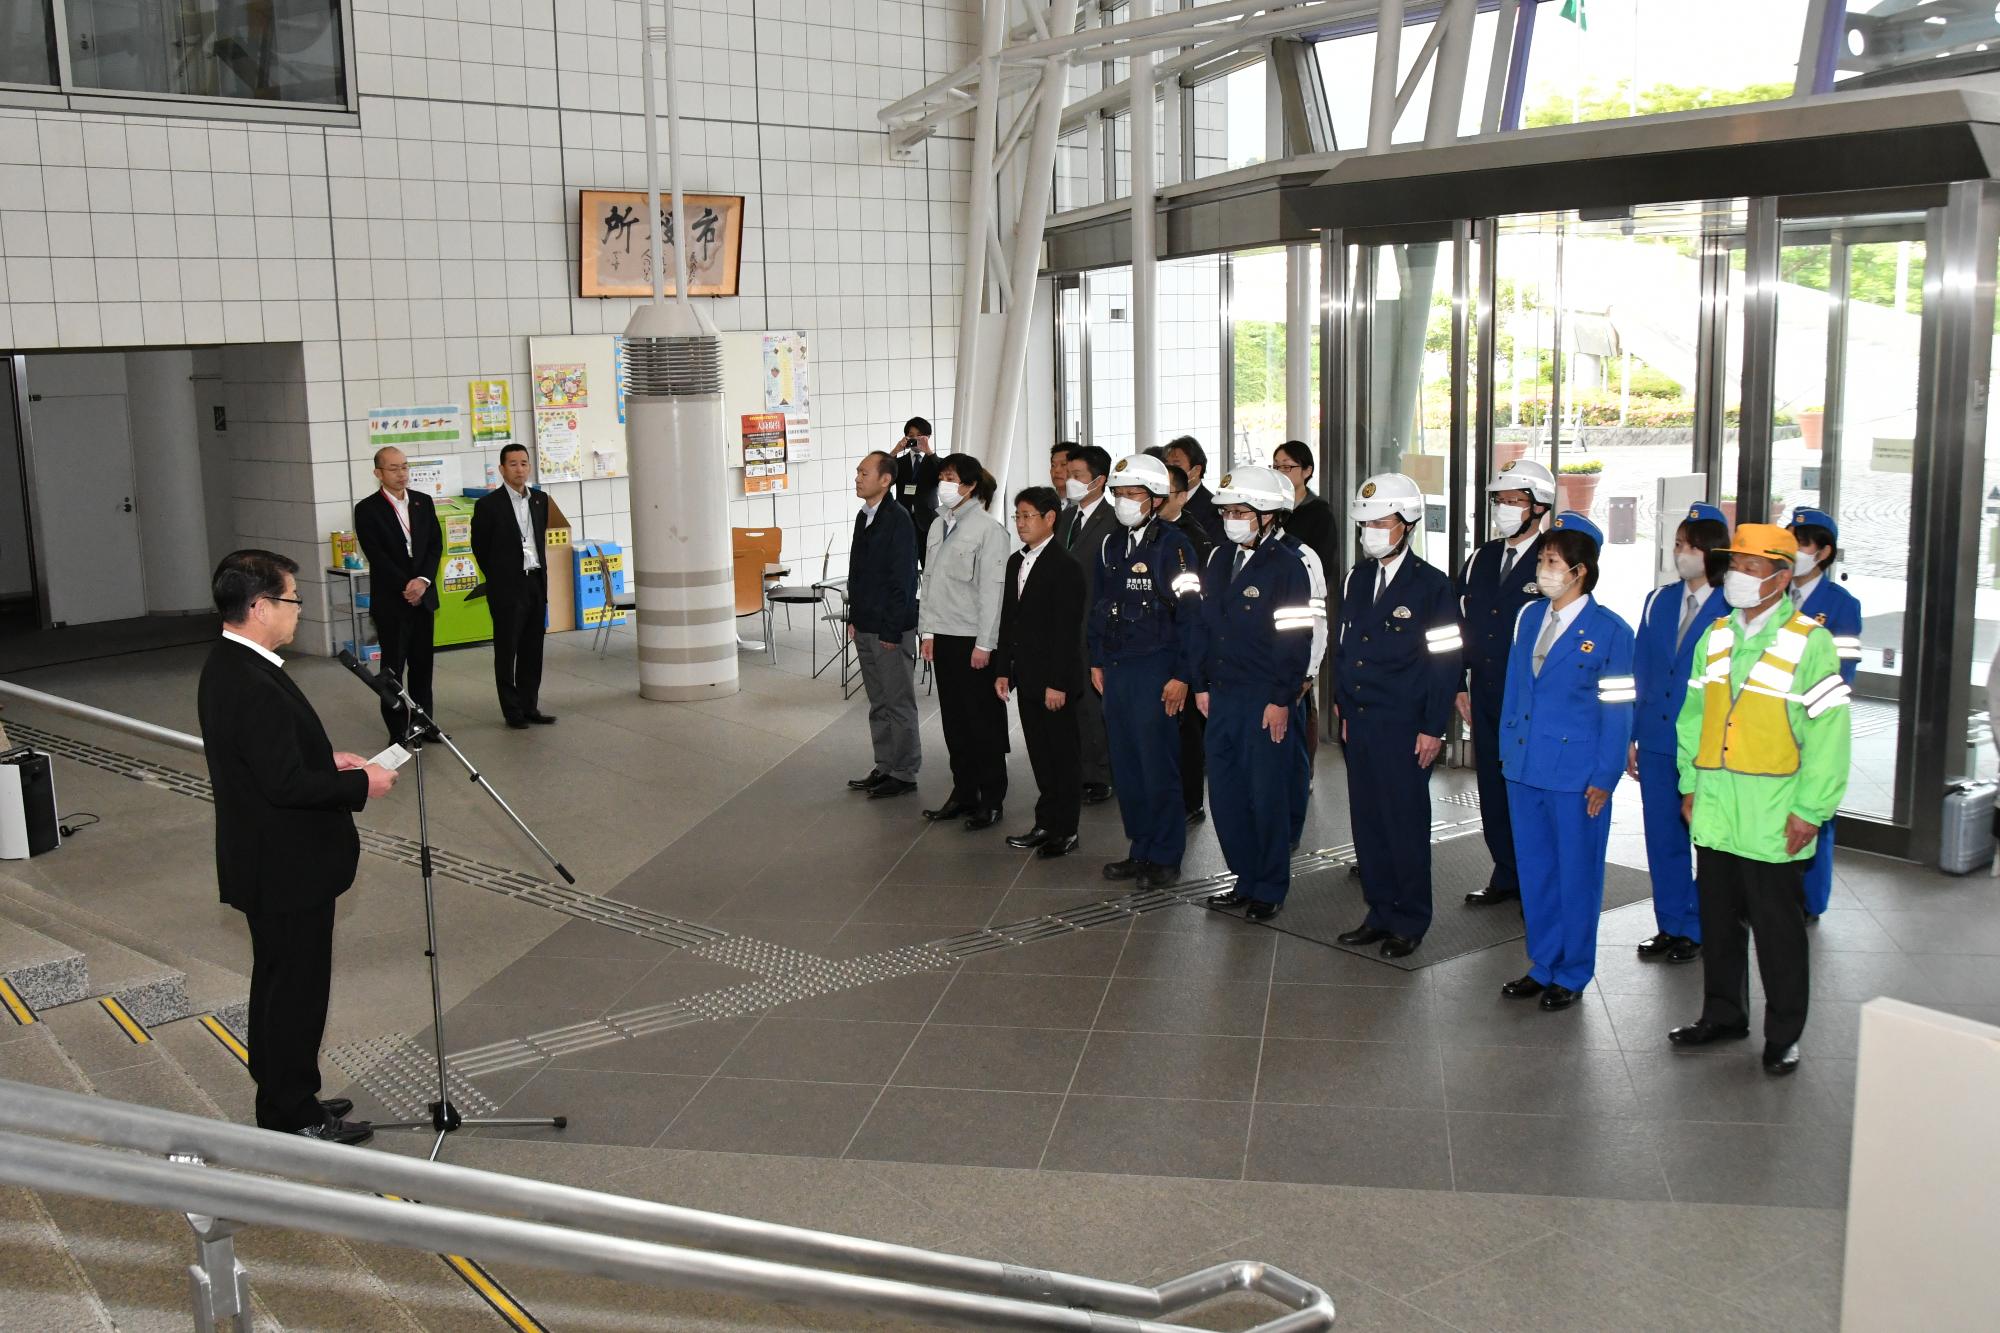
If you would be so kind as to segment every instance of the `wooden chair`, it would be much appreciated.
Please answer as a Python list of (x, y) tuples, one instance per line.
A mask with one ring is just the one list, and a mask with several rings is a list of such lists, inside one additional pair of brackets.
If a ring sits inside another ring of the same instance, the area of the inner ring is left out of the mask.
[(739, 645), (767, 650), (775, 663), (775, 645), (766, 590), (773, 577), (766, 573), (767, 568), (778, 564), (782, 550), (782, 531), (775, 527), (760, 528), (731, 528), (731, 537), (736, 619), (752, 615), (760, 615), (764, 636), (763, 642), (754, 644), (739, 638)]

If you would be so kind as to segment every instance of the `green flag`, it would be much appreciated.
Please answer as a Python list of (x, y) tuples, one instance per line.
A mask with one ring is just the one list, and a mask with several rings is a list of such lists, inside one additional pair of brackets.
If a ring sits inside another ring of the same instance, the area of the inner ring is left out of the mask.
[(1580, 30), (1587, 31), (1588, 27), (1585, 11), (1585, 0), (1563, 0), (1560, 17), (1571, 21), (1577, 24)]

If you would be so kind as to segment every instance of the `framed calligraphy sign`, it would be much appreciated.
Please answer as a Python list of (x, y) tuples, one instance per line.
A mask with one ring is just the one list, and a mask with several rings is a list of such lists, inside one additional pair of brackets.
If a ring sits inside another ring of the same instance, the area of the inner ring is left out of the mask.
[[(653, 228), (648, 227), (645, 191), (581, 190), (580, 296), (587, 297), (644, 297), (652, 295)], [(686, 194), (683, 201), (689, 216), (686, 230), (690, 296), (733, 296), (737, 294), (745, 200), (743, 196)], [(672, 215), (671, 195), (661, 194), (661, 215), (668, 246), (665, 291), (674, 292), (672, 249), (682, 234)]]

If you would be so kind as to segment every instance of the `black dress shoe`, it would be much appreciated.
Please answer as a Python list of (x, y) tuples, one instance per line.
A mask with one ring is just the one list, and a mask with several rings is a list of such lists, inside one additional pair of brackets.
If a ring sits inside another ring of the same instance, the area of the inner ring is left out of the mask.
[(942, 806), (932, 809), (926, 809), (921, 812), (924, 819), (934, 822), (956, 819), (970, 815), (974, 812), (974, 807), (969, 803), (952, 798), (946, 801)]
[(1465, 893), (1465, 902), (1470, 905), (1479, 906), (1487, 906), (1519, 900), (1519, 890), (1507, 890), (1491, 885)]
[(1698, 960), (1702, 955), (1702, 946), (1700, 942), (1684, 937), (1677, 937), (1666, 956), (1666, 961), (1671, 964), (1682, 964)]
[(1531, 998), (1541, 994), (1548, 989), (1531, 975), (1525, 975), (1519, 978), (1504, 984), (1501, 988), (1503, 996), (1511, 998)]
[(998, 806), (976, 810), (965, 822), (964, 827), (969, 831), (981, 831), (997, 824), (1002, 817), (1002, 809)]
[(1281, 904), (1268, 901), (1254, 901), (1245, 909), (1245, 918), (1250, 921), (1257, 922), (1269, 921), (1277, 916), (1281, 908)]
[(1817, 924), (1821, 918), (1819, 914), (1807, 913), (1804, 918), (1806, 924), (1811, 925)]
[(369, 1121), (349, 1121), (333, 1117), (329, 1117), (319, 1124), (294, 1131), (300, 1136), (326, 1142), (355, 1145), (365, 1142), (372, 1137), (374, 1131)]
[(1147, 868), (1148, 863), (1138, 859), (1129, 858), (1115, 862), (1106, 864), (1103, 868), (1104, 878), (1116, 881), (1129, 880), (1139, 878)]
[(1141, 886), (1147, 888), (1163, 888), (1178, 882), (1181, 875), (1181, 868), (1178, 864), (1168, 865), (1157, 863), (1147, 863), (1146, 868), (1139, 873), (1138, 880)]
[(1671, 1043), (1683, 1046), (1704, 1046), (1718, 1041), (1743, 1039), (1749, 1036), (1749, 1028), (1747, 1023), (1737, 1026), (1723, 1026), (1704, 1020), (1698, 1020), (1694, 1023), (1677, 1027), (1669, 1031), (1668, 1038)]
[(1672, 949), (1678, 937), (1662, 932), (1637, 944), (1637, 953), (1640, 958), (1651, 960), (1663, 959)]
[(847, 787), (851, 790), (864, 792), (869, 791), (887, 779), (888, 775), (880, 771), (874, 772), (863, 778), (848, 780)]
[(917, 790), (916, 782), (897, 779), (891, 775), (868, 790), (869, 799), (887, 798), (908, 794)]
[(1580, 997), (1580, 992), (1560, 985), (1551, 985), (1544, 990), (1540, 997), (1539, 1006), (1543, 1011), (1554, 1011), (1564, 1009), (1574, 1004)]
[(1774, 1076), (1786, 1076), (1796, 1072), (1800, 1063), (1800, 1054), (1798, 1046), (1796, 1041), (1778, 1049), (1767, 1045), (1763, 1053), (1762, 1064), (1765, 1073)]
[(1379, 952), (1385, 958), (1402, 958), (1413, 954), (1421, 944), (1421, 940), (1389, 935), (1382, 941)]
[(1045, 828), (1037, 825), (1024, 834), (1007, 836), (1006, 841), (1010, 847), (1024, 850), (1036, 848), (1051, 840), (1051, 836)]
[(528, 720), (523, 716), (518, 718), (506, 718), (506, 726), (510, 729), (517, 729), (524, 730), (529, 728), (530, 724)]
[(318, 1104), (325, 1115), (334, 1119), (341, 1119), (348, 1115), (353, 1109), (353, 1100), (343, 1097), (332, 1098), (320, 1100)]
[(1081, 790), (1083, 803), (1087, 805), (1095, 805), (1110, 799), (1114, 793), (1114, 789), (1110, 784), (1098, 783), (1084, 783)]
[(1186, 812), (1186, 824), (1191, 827), (1203, 823), (1207, 817), (1205, 807), (1197, 806)]
[(1080, 843), (1079, 834), (1071, 834), (1059, 837), (1051, 837), (1038, 848), (1038, 856), (1048, 859), (1056, 859), (1067, 855), (1076, 850)]
[(1377, 943), (1390, 937), (1388, 932), (1364, 924), (1354, 929), (1341, 934), (1336, 938), (1340, 944), (1352, 946), (1365, 946)]
[(530, 723), (542, 725), (553, 725), (558, 721), (555, 715), (535, 711), (525, 714), (526, 718)]
[(1233, 888), (1230, 890), (1212, 895), (1205, 900), (1208, 906), (1220, 908), (1228, 908), (1245, 906), (1256, 901)]

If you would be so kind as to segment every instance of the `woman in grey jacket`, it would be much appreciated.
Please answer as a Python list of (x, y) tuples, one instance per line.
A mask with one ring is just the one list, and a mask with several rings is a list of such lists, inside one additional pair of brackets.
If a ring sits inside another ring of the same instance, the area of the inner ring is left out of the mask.
[(990, 656), (997, 644), (1006, 567), (1011, 551), (1010, 538), (988, 510), (998, 485), (975, 457), (957, 452), (944, 458), (938, 473), (937, 515), (928, 532), (919, 601), (920, 654), (933, 665), (953, 784), (946, 802), (923, 815), (933, 821), (964, 817), (968, 830), (988, 829), (1000, 820), (1006, 791), (1007, 711), (996, 691)]

